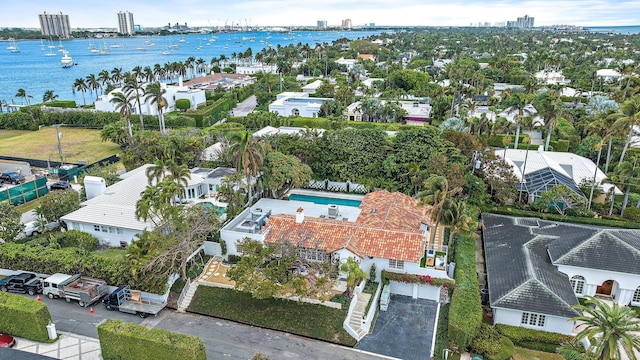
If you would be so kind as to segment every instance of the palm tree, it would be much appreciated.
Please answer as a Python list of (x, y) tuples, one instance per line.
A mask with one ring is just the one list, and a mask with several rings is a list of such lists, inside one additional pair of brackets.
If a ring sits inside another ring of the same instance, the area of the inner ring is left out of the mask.
[(139, 119), (141, 127), (141, 130), (144, 130), (144, 121), (141, 106), (140, 97), (145, 95), (145, 89), (142, 83), (139, 82), (137, 76), (129, 76), (125, 78), (125, 84), (123, 90), (129, 94), (133, 93), (136, 100), (138, 111)]
[(106, 86), (107, 84), (111, 82), (111, 78), (109, 73), (107, 70), (103, 70), (98, 73), (98, 82), (99, 80), (102, 85), (102, 86)]
[(611, 128), (628, 131), (627, 140), (625, 143), (619, 162), (623, 162), (627, 151), (632, 141), (632, 138), (634, 134), (634, 126), (640, 125), (640, 96), (634, 96), (633, 98), (629, 99), (623, 103), (619, 110), (619, 112), (613, 115), (616, 120)]
[(73, 86), (74, 89), (82, 92), (83, 100), (83, 104), (86, 105), (85, 94), (86, 90), (88, 89), (85, 80), (82, 78), (78, 78), (74, 81)]
[(612, 306), (591, 296), (586, 296), (587, 304), (573, 306), (583, 314), (571, 319), (582, 323), (578, 326), (580, 330), (576, 336), (577, 342), (586, 339), (591, 343), (585, 353), (592, 354), (599, 360), (612, 360), (621, 359), (622, 352), (630, 359), (638, 359), (634, 351), (640, 351), (640, 338), (632, 332), (640, 331), (640, 323), (632, 309), (627, 306), (622, 306), (614, 302)]
[(54, 101), (58, 98), (58, 95), (55, 95), (53, 90), (47, 90), (43, 96), (43, 102)]
[(442, 214), (442, 220), (443, 224), (450, 226), (449, 248), (453, 248), (455, 235), (461, 232), (466, 233), (472, 232), (478, 227), (478, 223), (473, 218), (470, 214), (470, 210), (465, 201), (460, 201), (453, 199), (447, 199), (444, 206)]
[(623, 202), (620, 216), (623, 216), (628, 203), (629, 194), (634, 182), (637, 182), (637, 178), (640, 174), (640, 169), (637, 165), (636, 160), (638, 159), (634, 159), (631, 161), (624, 161), (619, 163), (615, 170), (615, 173), (617, 177), (625, 187)]
[(121, 115), (125, 118), (126, 124), (128, 131), (129, 140), (130, 144), (133, 144), (133, 139), (131, 121), (130, 122), (132, 106), (131, 104), (133, 97), (124, 93), (119, 91), (111, 92), (112, 97), (109, 102), (115, 104), (115, 109), (119, 111)]
[(234, 141), (229, 150), (232, 155), (231, 158), (238, 170), (242, 170), (247, 180), (248, 192), (248, 198), (247, 205), (251, 203), (252, 199), (252, 177), (257, 176), (262, 167), (265, 154), (265, 145), (260, 141), (255, 141), (253, 137), (249, 131), (242, 131), (244, 132), (232, 134), (231, 140)]
[(30, 105), (29, 98), (32, 98), (32, 96), (26, 93), (25, 89), (19, 88), (15, 96), (16, 97), (20, 97), (26, 100), (28, 106)]
[(111, 80), (116, 84), (120, 85), (121, 80), (123, 79), (122, 68), (115, 68), (111, 70)]
[(514, 149), (518, 149), (519, 138), (521, 126), (521, 121), (525, 115), (530, 116), (533, 114), (533, 111), (529, 108), (530, 102), (525, 94), (521, 93), (515, 93), (504, 100), (504, 106), (508, 108), (509, 112), (517, 112), (516, 116), (514, 117), (514, 121), (516, 125), (516, 131)]
[(366, 272), (360, 268), (359, 263), (355, 261), (352, 257), (348, 257), (347, 262), (342, 264), (340, 270), (348, 273), (347, 278), (347, 287), (345, 291), (345, 298), (349, 299), (353, 298), (353, 289), (361, 280), (366, 280), (367, 276)]
[(432, 231), (430, 242), (433, 246), (438, 226), (442, 217), (443, 208), (447, 199), (452, 196), (462, 191), (462, 189), (460, 188), (449, 189), (448, 181), (445, 176), (431, 175), (424, 183), (425, 190), (418, 194), (418, 198), (422, 206), (427, 205), (432, 207), (431, 212), (432, 221), (435, 221), (435, 225)]
[(166, 89), (162, 88), (160, 82), (154, 82), (147, 85), (145, 89), (145, 101), (150, 101), (151, 104), (156, 104), (158, 112), (159, 123), (160, 129), (161, 134), (166, 135), (166, 132), (164, 123), (163, 110), (169, 105), (164, 95), (166, 93)]

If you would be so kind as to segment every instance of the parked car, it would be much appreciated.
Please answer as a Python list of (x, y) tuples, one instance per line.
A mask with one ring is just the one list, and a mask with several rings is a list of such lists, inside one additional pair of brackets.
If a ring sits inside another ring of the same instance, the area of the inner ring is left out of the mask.
[(15, 340), (12, 336), (5, 334), (0, 334), (0, 347), (11, 347), (15, 346)]
[(11, 275), (6, 277), (0, 280), (0, 291), (4, 292), (27, 293), (32, 296), (43, 292), (42, 278), (39, 277), (32, 273), (19, 273), (21, 274)]
[(0, 174), (0, 183), (8, 183), (16, 185), (19, 184), (24, 183), (26, 179), (25, 178), (24, 176), (16, 172), (4, 172)]
[[(40, 234), (43, 233), (40, 222), (36, 221), (32, 221), (24, 224), (25, 226), (24, 233), (27, 237)], [(52, 222), (45, 224), (45, 228), (47, 231), (51, 231), (59, 228), (60, 227), (60, 223), (56, 221), (57, 222)]]
[(57, 181), (59, 182), (52, 183), (50, 186), (50, 190), (64, 190), (71, 189), (72, 187), (71, 183), (67, 181)]

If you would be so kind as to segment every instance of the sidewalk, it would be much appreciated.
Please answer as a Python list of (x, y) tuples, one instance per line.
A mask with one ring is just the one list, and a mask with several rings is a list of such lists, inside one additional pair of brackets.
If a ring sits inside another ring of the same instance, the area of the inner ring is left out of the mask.
[(58, 331), (59, 339), (55, 343), (49, 344), (41, 343), (16, 337), (16, 346), (13, 348), (18, 350), (42, 355), (57, 359), (82, 360), (101, 360), (100, 345), (98, 339), (91, 338), (79, 335), (68, 333)]

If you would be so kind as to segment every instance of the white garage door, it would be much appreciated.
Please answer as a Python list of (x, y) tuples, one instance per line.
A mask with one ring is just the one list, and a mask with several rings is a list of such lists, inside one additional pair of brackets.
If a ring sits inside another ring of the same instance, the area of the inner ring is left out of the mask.
[(414, 284), (404, 283), (394, 281), (390, 281), (390, 291), (392, 294), (396, 294), (400, 295), (409, 296), (413, 297), (413, 288)]

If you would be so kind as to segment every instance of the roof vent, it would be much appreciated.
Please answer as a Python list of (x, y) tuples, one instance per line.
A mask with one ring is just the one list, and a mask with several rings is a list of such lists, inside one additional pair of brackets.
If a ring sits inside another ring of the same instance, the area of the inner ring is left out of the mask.
[(328, 207), (328, 217), (334, 219), (336, 219), (339, 215), (339, 209), (337, 205), (333, 204), (329, 204)]
[(372, 214), (376, 213), (377, 209), (376, 208), (372, 208), (370, 212)]

